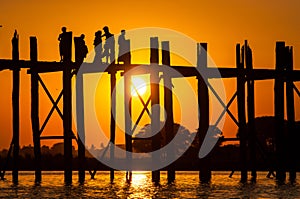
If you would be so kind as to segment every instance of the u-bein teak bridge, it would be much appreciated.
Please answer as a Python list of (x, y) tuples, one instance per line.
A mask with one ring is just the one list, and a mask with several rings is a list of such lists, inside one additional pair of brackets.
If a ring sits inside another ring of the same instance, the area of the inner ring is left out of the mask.
[[(168, 74), (163, 74), (164, 92), (164, 107), (168, 116), (164, 127), (167, 141), (172, 139), (174, 121), (173, 116), (172, 82), (172, 78), (197, 77), (199, 121), (198, 136), (201, 145), (209, 127), (209, 88), (225, 109), (220, 117), (227, 113), (239, 127), (239, 138), (224, 138), (223, 141), (237, 140), (240, 144), (240, 161), (241, 181), (246, 182), (250, 170), (252, 179), (256, 180), (256, 160), (258, 149), (255, 126), (254, 82), (258, 80), (275, 80), (274, 91), (274, 102), (276, 125), (276, 159), (269, 168), (269, 173), (275, 175), (277, 180), (285, 181), (287, 171), (292, 182), (296, 179), (296, 159), (291, 155), (296, 149), (295, 115), (294, 98), (295, 91), (300, 98), (300, 92), (293, 82), (300, 81), (300, 70), (293, 70), (293, 48), (288, 46), (283, 42), (276, 42), (276, 69), (254, 69), (252, 63), (252, 52), (246, 40), (242, 48), (238, 43), (236, 47), (236, 67), (228, 68), (207, 68), (207, 43), (197, 43), (197, 66), (192, 67), (178, 66), (170, 66), (170, 49), (168, 40), (161, 43), (162, 49), (162, 64), (170, 67), (180, 73), (181, 77), (172, 76)], [(121, 72), (124, 77), (125, 131), (132, 132), (139, 121), (132, 125), (132, 119), (126, 113), (131, 113), (130, 85), (132, 73), (126, 73), (131, 69), (141, 65), (131, 63), (131, 57), (130, 52), (124, 55), (124, 64), (118, 64), (113, 61), (104, 71), (102, 66), (87, 63), (71, 62), (72, 46), (72, 35), (70, 31), (65, 43), (67, 51), (62, 62), (43, 62), (37, 60), (37, 37), (30, 37), (30, 60), (19, 60), (18, 36), (12, 39), (12, 60), (0, 60), (0, 70), (11, 70), (13, 74), (12, 103), (13, 121), (13, 136), (7, 157), (7, 163), (12, 155), (12, 175), (14, 183), (18, 183), (19, 157), (19, 126), (20, 120), (19, 116), (20, 110), (19, 104), (20, 80), (20, 69), (26, 69), (31, 78), (31, 114), (35, 163), (35, 179), (37, 183), (42, 180), (41, 167), (41, 139), (63, 139), (64, 145), (64, 174), (66, 183), (72, 183), (72, 140), (76, 139), (78, 146), (78, 173), (80, 182), (84, 182), (86, 169), (85, 158), (85, 145), (84, 126), (77, 126), (77, 131), (82, 133), (80, 138), (72, 130), (72, 89), (71, 85), (72, 79), (76, 77), (76, 87), (82, 87), (84, 73), (106, 73), (110, 75), (111, 93), (111, 100), (115, 99), (116, 73)], [(159, 42), (157, 37), (152, 37), (150, 41), (150, 65), (142, 65), (145, 74), (150, 74), (151, 92), (150, 99), (146, 103), (141, 99), (144, 107), (139, 116), (151, 112), (151, 128), (154, 132), (160, 124), (160, 110), (152, 108), (160, 102), (159, 88), (160, 73), (164, 73), (163, 69), (159, 71), (150, 69), (159, 65)], [(222, 101), (218, 94), (207, 81), (215, 78), (235, 78), (237, 87), (236, 91), (228, 103)], [(62, 90), (55, 101), (39, 74), (57, 72), (62, 73)], [(43, 131), (52, 114), (56, 109), (63, 122), (63, 131), (61, 136), (42, 136)], [(39, 112), (39, 86), (42, 87), (51, 101), (53, 106), (42, 125), (40, 125)], [(210, 157), (208, 156), (199, 161), (199, 177), (201, 181), (209, 181), (211, 177)], [(115, 144), (116, 123), (114, 116), (116, 111), (115, 102), (111, 102), (110, 143)], [(132, 144), (133, 140), (142, 138), (134, 138), (130, 132), (125, 134), (126, 151), (132, 151)], [(237, 97), (238, 113), (237, 118), (227, 109)], [(175, 181), (175, 167), (167, 167), (168, 182)], [(286, 93), (286, 105), (288, 125), (288, 132), (284, 132), (284, 106), (285, 91)], [(152, 178), (155, 183), (160, 181), (160, 170), (152, 171)], [(161, 146), (158, 138), (154, 136), (152, 140), (152, 149), (157, 149)], [(77, 111), (84, 112), (84, 106), (76, 104)], [(58, 103), (63, 97), (63, 110), (59, 110)], [(75, 94), (77, 99), (83, 99), (83, 92)], [(1, 168), (1, 178), (4, 179), (6, 168)], [(114, 169), (110, 169), (110, 179), (114, 180)], [(88, 68), (81, 73), (77, 73), (80, 66)], [(112, 146), (110, 149), (113, 155), (114, 150)], [(155, 156), (152, 161), (159, 161)], [(74, 38), (76, 55), (76, 38)], [(146, 108), (151, 105), (150, 111)], [(250, 132), (247, 136), (247, 127)], [(90, 171), (92, 176), (96, 173)]]

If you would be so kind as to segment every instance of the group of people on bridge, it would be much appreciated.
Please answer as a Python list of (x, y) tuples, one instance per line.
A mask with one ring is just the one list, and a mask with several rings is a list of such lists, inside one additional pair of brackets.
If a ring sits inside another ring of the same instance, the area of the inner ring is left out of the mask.
[[(94, 63), (102, 64), (102, 58), (106, 57), (105, 63), (108, 64), (115, 63), (115, 43), (114, 34), (110, 33), (109, 29), (106, 25), (103, 29), (104, 34), (100, 29), (95, 34), (94, 42), (93, 42), (95, 54)], [(88, 49), (85, 43), (85, 35), (81, 33), (81, 36), (74, 38), (75, 46), (75, 62), (82, 63), (86, 57), (88, 53)], [(118, 60), (117, 58), (118, 63), (122, 62), (125, 63), (128, 58), (128, 54), (130, 51), (130, 45), (129, 40), (125, 40), (125, 30), (121, 30), (121, 34), (118, 38), (119, 51)], [(68, 42), (73, 42), (68, 40), (67, 31), (66, 27), (62, 27), (62, 32), (57, 39), (61, 42), (59, 43), (60, 59), (61, 62), (66, 61), (66, 58), (71, 55), (68, 55), (69, 51), (68, 47)], [(102, 41), (102, 37), (105, 37), (105, 41), (104, 46)]]

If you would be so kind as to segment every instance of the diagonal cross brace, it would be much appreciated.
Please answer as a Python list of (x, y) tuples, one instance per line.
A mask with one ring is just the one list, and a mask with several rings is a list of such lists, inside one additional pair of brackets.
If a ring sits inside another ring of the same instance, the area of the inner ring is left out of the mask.
[[(143, 99), (139, 93), (135, 85), (132, 82), (132, 85), (134, 89), (137, 94), (139, 99), (143, 105), (143, 109), (140, 114), (131, 131), (131, 134), (133, 134), (137, 127), (137, 126), (139, 123), (145, 111), (147, 112), (150, 117), (151, 117), (151, 114), (148, 108), (148, 106), (151, 100), (151, 94), (145, 104)], [(163, 78), (163, 76), (160, 76), (159, 79), (159, 83)]]
[(137, 93), (140, 100), (143, 105), (143, 109), (134, 125), (133, 129), (131, 130), (131, 134), (133, 134), (137, 127), (137, 126), (139, 123), (145, 111), (147, 112), (150, 117), (151, 117), (150, 110), (149, 112), (148, 106), (150, 102), (151, 97), (151, 95), (148, 99), (146, 103), (145, 103), (143, 99), (140, 95), (137, 89), (134, 84), (132, 84), (134, 89), (135, 89), (136, 94)]
[(239, 123), (235, 117), (228, 108), (222, 100), (214, 89), (208, 81), (207, 82), (206, 81), (207, 85), (215, 96), (220, 103), (226, 111), (228, 114), (238, 127), (239, 127)]
[(54, 111), (55, 110), (56, 110), (61, 118), (62, 119), (63, 119), (63, 115), (61, 111), (60, 110), (57, 105), (58, 105), (59, 102), (63, 95), (63, 89), (60, 93), (58, 97), (55, 102), (52, 96), (40, 76), (38, 76), (38, 80), (41, 84), (45, 92), (52, 103), (53, 105), (44, 122), (40, 130), (39, 129), (39, 134), (41, 135), (47, 124)]
[(224, 109), (217, 120), (214, 126), (217, 126), (223, 117), (226, 112), (229, 111), (229, 108), (233, 102), (237, 95), (237, 93), (236, 91), (229, 101), (226, 107), (225, 109), (224, 107)]
[(141, 96), (138, 91), (135, 85), (132, 83), (132, 85), (134, 89), (138, 96), (138, 97), (146, 110), (149, 116), (151, 116), (150, 112), (146, 105), (146, 104)]
[(294, 89), (296, 92), (298, 96), (299, 98), (300, 96), (300, 92), (296, 86), (297, 85), (293, 84)]
[[(55, 109), (56, 106), (57, 108), (57, 104), (58, 104), (60, 100), (63, 95), (63, 91), (61, 91), (57, 99), (54, 103), (44, 122), (39, 132), (40, 134), (41, 135), (45, 127), (49, 120)], [(60, 116), (63, 120), (63, 116), (61, 115)]]
[[(150, 102), (151, 96), (150, 96), (147, 101), (144, 107), (137, 120), (138, 121), (136, 121), (131, 133), (133, 134), (137, 127), (137, 126), (141, 119), (145, 111), (148, 110), (147, 106), (148, 106)], [(148, 113), (148, 114), (150, 117), (152, 116)]]
[(44, 83), (40, 77), (39, 75), (38, 78), (38, 79), (47, 95), (52, 103), (54, 107), (57, 111), (58, 113), (61, 117), (62, 118), (63, 118), (63, 114), (62, 113), (55, 102), (52, 96)]

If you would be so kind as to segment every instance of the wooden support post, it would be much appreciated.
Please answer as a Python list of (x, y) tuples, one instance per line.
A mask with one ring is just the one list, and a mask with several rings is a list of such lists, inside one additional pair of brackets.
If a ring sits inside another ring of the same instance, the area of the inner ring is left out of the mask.
[[(125, 121), (125, 139), (126, 151), (128, 152), (132, 152), (132, 125), (131, 110), (132, 106), (131, 95), (131, 75), (127, 73), (127, 69), (125, 67), (124, 80), (124, 101)], [(129, 164), (132, 164), (131, 159), (132, 161), (132, 156), (130, 153), (126, 153), (126, 158)], [(131, 181), (131, 171), (127, 171), (126, 177), (126, 181), (129, 182)], [(129, 165), (130, 168), (131, 165)]]
[[(125, 67), (124, 74), (124, 95), (125, 125), (125, 139), (126, 151), (128, 152), (132, 152), (132, 117), (132, 110), (131, 89), (131, 76), (127, 74), (127, 67)], [(127, 52), (122, 56), (122, 60), (126, 66), (131, 64), (130, 41), (129, 40), (126, 40), (124, 51)], [(127, 182), (131, 182), (132, 178), (132, 171), (127, 171), (126, 176), (126, 180)], [(126, 157), (130, 165), (131, 163), (132, 165), (132, 155), (128, 153), (126, 153)], [(116, 113), (116, 106), (114, 110)], [(116, 104), (115, 100), (114, 102), (111, 102)], [(114, 82), (114, 88), (115, 86), (116, 82), (115, 84)], [(114, 119), (113, 117), (110, 119)], [(115, 123), (111, 125), (115, 125)], [(116, 98), (116, 96), (113, 97)]]
[[(125, 67), (124, 74), (124, 95), (125, 125), (125, 139), (126, 151), (128, 152), (132, 152), (132, 117), (132, 110), (131, 89), (131, 76), (127, 74), (127, 67)], [(126, 51), (125, 55), (122, 56), (125, 65), (130, 65), (131, 63), (130, 42), (128, 39), (124, 50)], [(127, 171), (126, 176), (126, 180), (127, 182), (131, 182), (132, 178), (132, 171)], [(131, 163), (132, 165), (132, 155), (128, 153), (126, 153), (126, 157), (130, 165)], [(116, 96), (113, 97), (116, 98)]]
[(66, 39), (65, 43), (67, 51), (63, 61), (64, 66), (63, 73), (63, 118), (64, 140), (64, 147), (65, 173), (64, 175), (66, 184), (71, 184), (72, 182), (72, 95), (71, 88), (72, 90), (71, 81), (72, 77), (71, 60), (72, 38), (72, 32), (68, 32), (66, 35), (65, 39)]
[[(166, 118), (165, 116), (166, 121), (164, 129), (164, 131), (166, 134), (166, 142), (170, 144), (172, 144), (172, 152), (171, 150), (169, 154), (167, 154), (171, 160), (175, 155), (175, 153), (174, 144), (171, 142), (175, 135), (174, 134), (174, 129), (173, 131), (174, 126), (173, 109), (172, 85), (172, 81), (171, 77), (167, 74), (163, 74), (164, 86), (164, 106), (166, 113)], [(168, 41), (164, 41), (163, 43), (162, 41), (162, 64), (166, 66), (170, 66), (170, 50), (169, 43)], [(175, 172), (174, 165), (172, 164), (168, 166), (167, 176), (168, 180), (168, 184), (174, 182), (175, 178)]]
[[(209, 97), (208, 88), (206, 83), (208, 80), (206, 77), (202, 76), (198, 76), (198, 93), (199, 123), (198, 130), (199, 140), (200, 146), (201, 146), (208, 132), (209, 126)], [(209, 154), (208, 155), (200, 160), (199, 177), (200, 181), (203, 182), (209, 182), (211, 179), (210, 157)], [(207, 68), (207, 43), (199, 43), (201, 44), (197, 44), (197, 66), (199, 71), (204, 70), (204, 72)]]
[(274, 101), (275, 99), (275, 118), (276, 122), (275, 126), (276, 132), (276, 150), (277, 160), (276, 177), (278, 181), (284, 181), (286, 177), (285, 168), (285, 160), (286, 162), (285, 154), (286, 156), (285, 150), (285, 146), (284, 123), (284, 79), (283, 75), (285, 67), (285, 43), (283, 42), (277, 42), (276, 45), (276, 68), (277, 74), (275, 80), (274, 92), (275, 94)]
[[(152, 70), (155, 71), (150, 74), (151, 90), (151, 121), (152, 143), (152, 151), (155, 151), (161, 148), (161, 137), (159, 133), (158, 134), (160, 127), (160, 110), (159, 106), (160, 102), (159, 93), (159, 74), (156, 70)], [(151, 38), (150, 39), (150, 46), (151, 50), (150, 59), (150, 65), (153, 65), (154, 68), (159, 62), (159, 51), (158, 47), (159, 47), (158, 37), (153, 37)], [(152, 181), (156, 183), (160, 182), (160, 172), (161, 171), (157, 170), (156, 171), (152, 171)], [(153, 164), (155, 164), (159, 163), (160, 159), (159, 155), (154, 155), (152, 158)]]
[[(293, 156), (297, 150), (298, 141), (297, 136), (297, 134), (295, 130), (295, 113), (294, 94), (293, 81), (289, 78), (287, 76), (286, 89), (286, 104), (287, 110), (288, 130), (288, 161), (287, 161), (289, 165), (289, 179), (291, 182), (295, 182), (296, 178), (296, 162), (297, 157)], [(286, 56), (287, 54), (286, 61), (287, 63), (286, 68), (287, 72), (292, 72), (293, 70), (293, 48), (286, 47)]]
[[(116, 114), (116, 89), (115, 91), (116, 83), (116, 73), (114, 72), (110, 74), (111, 94), (111, 113), (110, 130), (110, 154), (111, 162), (115, 161), (114, 160), (115, 138), (116, 124), (115, 120)], [(110, 181), (113, 182), (114, 178), (114, 170), (112, 167), (110, 170)]]
[[(77, 124), (79, 124), (82, 126), (77, 126), (78, 148), (78, 175), (79, 183), (84, 183), (85, 179), (85, 168), (86, 164), (85, 153), (85, 132), (84, 119)], [(78, 74), (77, 72), (76, 81), (76, 111), (81, 114), (84, 118), (84, 98), (83, 75), (82, 73)], [(74, 37), (75, 55), (75, 59), (76, 67), (80, 67), (83, 62), (82, 49), (82, 42), (80, 37)], [(77, 118), (80, 119), (82, 118)]]
[[(255, 116), (254, 87), (254, 81), (251, 76), (247, 76), (247, 95), (248, 93), (247, 100), (247, 106), (248, 112), (247, 110), (248, 118), (248, 126), (249, 144), (250, 152), (251, 172), (252, 180), (255, 181), (257, 176), (256, 171), (256, 133), (255, 120)], [(252, 74), (253, 68), (252, 55), (252, 51), (248, 45), (247, 41), (245, 41), (244, 48), (244, 59), (246, 64), (246, 68), (247, 72)]]
[(30, 37), (30, 57), (32, 66), (31, 67), (31, 120), (32, 124), (33, 140), (34, 145), (35, 167), (35, 182), (41, 182), (41, 151), (40, 134), (39, 129), (40, 131), (39, 116), (39, 89), (38, 74), (36, 71), (37, 67), (37, 41), (36, 37)]
[(241, 63), (241, 51), (240, 44), (237, 44), (236, 49), (236, 65), (238, 70), (237, 83), (237, 98), (238, 110), (239, 130), (240, 146), (241, 176), (241, 182), (246, 182), (247, 180), (247, 156), (246, 125), (245, 104), (245, 83), (244, 64), (244, 60), (243, 58)]
[[(81, 73), (77, 73), (76, 80), (76, 102), (77, 122), (77, 127), (78, 147), (78, 175), (79, 183), (84, 183), (85, 179), (85, 170), (86, 166), (85, 151), (85, 133), (84, 114), (84, 93), (83, 74)], [(83, 117), (79, 117), (79, 113), (81, 116)], [(78, 120), (82, 119), (81, 120), (81, 121)]]
[[(13, 73), (13, 84), (12, 99), (13, 119), (13, 169), (12, 173), (13, 179), (13, 183), (17, 184), (18, 183), (18, 179), (19, 159), (19, 114), (20, 112), (19, 107), (20, 87), (20, 66), (14, 66)], [(12, 57), (13, 61), (18, 61), (19, 59), (19, 37), (17, 33), (17, 31), (15, 31), (14, 36), (12, 40)]]

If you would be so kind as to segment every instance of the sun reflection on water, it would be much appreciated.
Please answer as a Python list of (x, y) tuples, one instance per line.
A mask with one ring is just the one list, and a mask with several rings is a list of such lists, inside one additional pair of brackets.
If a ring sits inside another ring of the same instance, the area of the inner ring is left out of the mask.
[(176, 172), (176, 179), (174, 183), (170, 184), (167, 183), (167, 173), (164, 171), (161, 172), (161, 179), (159, 184), (154, 184), (151, 179), (151, 172), (137, 171), (133, 172), (132, 177), (132, 181), (129, 183), (125, 180), (126, 172), (122, 171), (115, 171), (115, 179), (113, 183), (110, 182), (110, 176), (108, 171), (99, 171), (96, 175), (95, 179), (88, 178), (88, 173), (86, 173), (86, 181), (83, 185), (78, 183), (78, 173), (74, 172), (73, 185), (64, 185), (63, 180), (63, 172), (43, 172), (43, 181), (38, 186), (34, 182), (34, 172), (20, 172), (20, 184), (12, 186), (12, 181), (11, 172), (7, 172), (7, 180), (0, 182), (0, 198), (105, 198), (109, 199), (122, 198), (143, 198), (141, 199), (155, 198), (245, 198), (300, 198), (300, 186), (298, 182), (294, 184), (286, 183), (282, 185), (278, 185), (275, 180), (266, 178), (267, 172), (258, 172), (258, 178), (256, 183), (251, 183), (241, 184), (239, 181), (239, 175), (238, 171), (232, 178), (228, 177), (229, 172), (213, 172), (212, 181), (208, 184), (203, 184), (199, 182), (199, 176), (198, 172), (186, 171), (180, 171)]
[(148, 180), (147, 174), (144, 172), (134, 172), (132, 176), (132, 186), (140, 186), (145, 185), (145, 184)]

